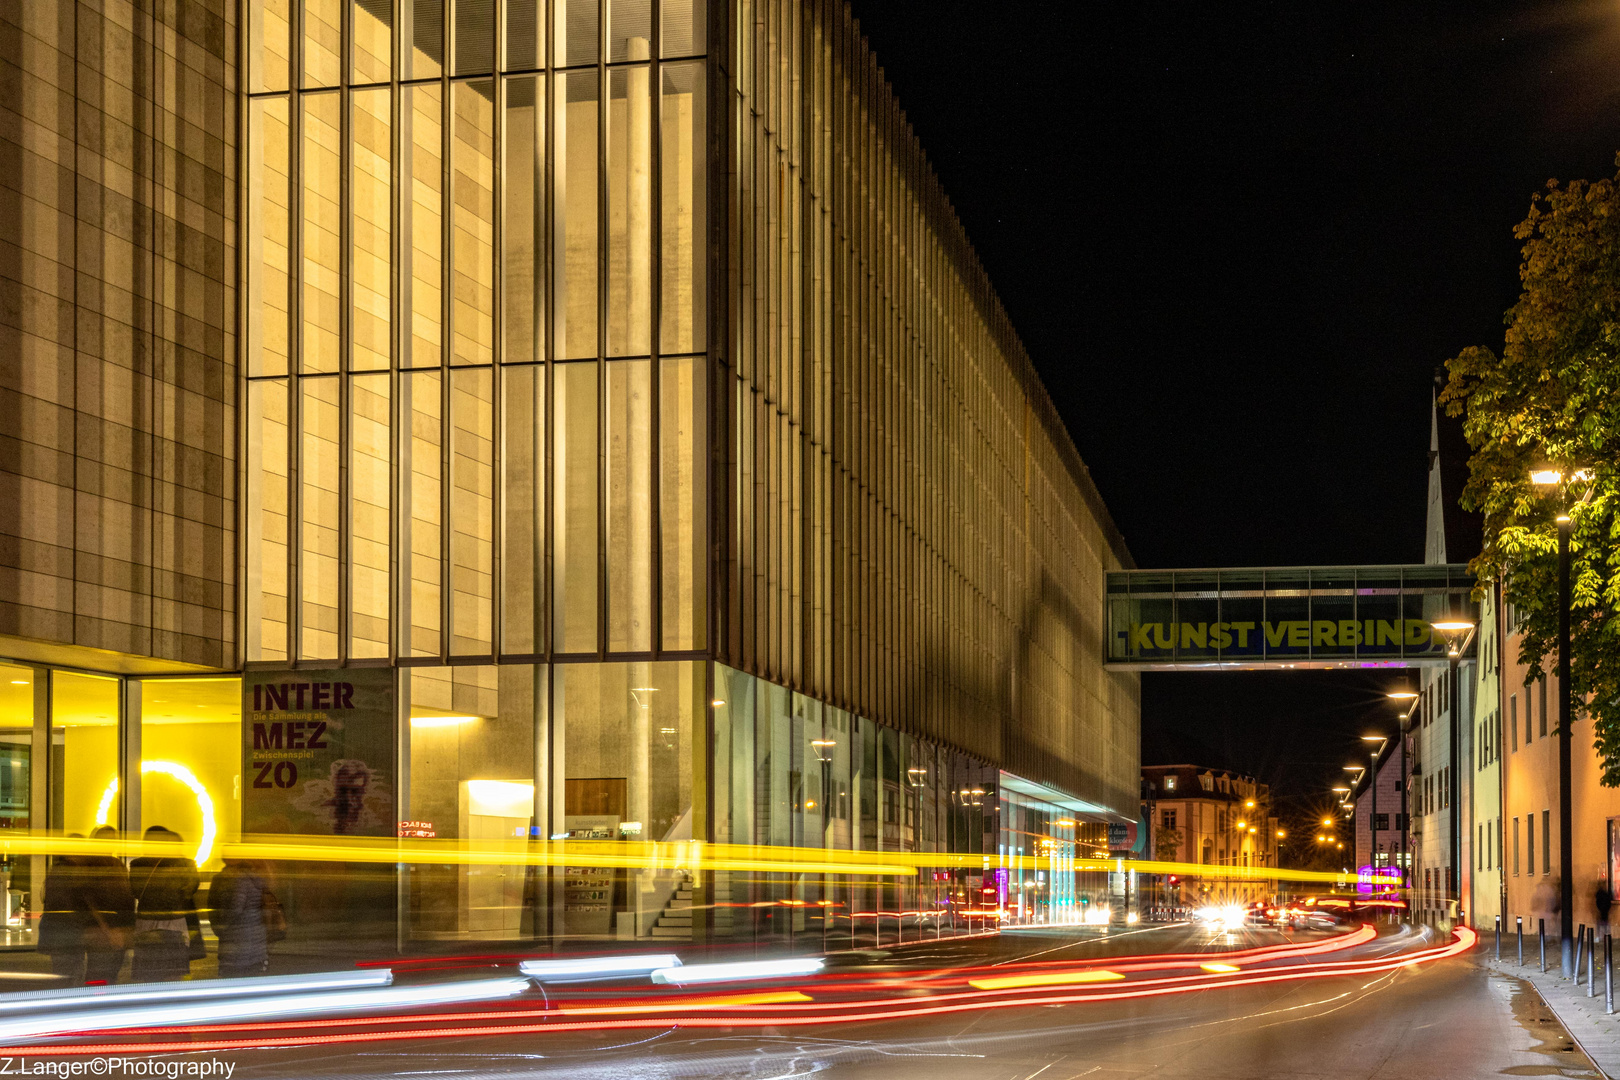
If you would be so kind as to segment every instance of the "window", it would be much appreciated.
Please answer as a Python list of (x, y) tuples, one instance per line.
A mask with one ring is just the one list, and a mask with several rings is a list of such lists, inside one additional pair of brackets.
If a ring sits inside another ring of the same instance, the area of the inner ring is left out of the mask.
[(1484, 869), (1485, 865), (1484, 858), (1484, 845), (1483, 841), (1484, 833), (1484, 828), (1483, 823), (1476, 825), (1476, 869)]
[(1510, 695), (1508, 716), (1510, 720), (1510, 729), (1512, 733), (1512, 750), (1517, 751), (1519, 744), (1517, 716), (1517, 694)]
[(1520, 871), (1520, 819), (1515, 816), (1512, 820), (1512, 845), (1513, 851), (1512, 872), (1514, 876), (1518, 876)]
[(1550, 811), (1545, 808), (1542, 812), (1542, 826), (1543, 874), (1549, 874), (1551, 870), (1550, 845)]
[(1164, 790), (1167, 792), (1174, 792), (1177, 788), (1177, 777), (1170, 775), (1164, 776)]
[(1527, 875), (1533, 876), (1535, 872), (1535, 823), (1533, 814), (1526, 817), (1526, 861), (1525, 866)]
[(1199, 777), (1202, 789), (1207, 792), (1212, 792), (1214, 789), (1214, 778), (1210, 775), (1206, 774)]
[(1542, 736), (1546, 736), (1548, 732), (1547, 721), (1547, 678), (1543, 676), (1538, 680), (1539, 718), (1538, 732)]
[(1390, 815), (1386, 813), (1379, 813), (1374, 816), (1373, 830), (1378, 831), (1388, 831), (1390, 827), (1389, 822)]
[(1162, 812), (1162, 827), (1167, 830), (1173, 830), (1177, 828), (1177, 811), (1173, 810), (1167, 810)]

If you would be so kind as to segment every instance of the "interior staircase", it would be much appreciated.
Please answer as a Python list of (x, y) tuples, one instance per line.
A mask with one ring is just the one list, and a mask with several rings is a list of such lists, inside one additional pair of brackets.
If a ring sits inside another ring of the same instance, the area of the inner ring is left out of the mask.
[[(691, 940), (693, 924), (693, 879), (688, 873), (684, 877), (651, 930), (651, 937), (672, 940)], [(729, 874), (716, 874), (714, 889), (714, 932), (716, 937), (730, 936), (732, 924), (731, 893)]]

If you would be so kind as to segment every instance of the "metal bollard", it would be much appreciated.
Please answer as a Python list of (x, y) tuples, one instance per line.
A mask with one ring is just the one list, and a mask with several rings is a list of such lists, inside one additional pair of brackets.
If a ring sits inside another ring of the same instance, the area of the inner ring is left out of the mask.
[(1518, 961), (1519, 966), (1524, 966), (1523, 920), (1522, 916), (1516, 916), (1516, 933), (1517, 939)]
[(1540, 950), (1540, 969), (1543, 974), (1546, 970), (1546, 953), (1545, 918), (1538, 918), (1538, 934)]
[(1574, 964), (1571, 969), (1573, 982), (1579, 982), (1586, 938), (1586, 928), (1584, 924), (1579, 924), (1577, 929)]
[(1495, 917), (1495, 946), (1496, 960), (1500, 963), (1501, 957), (1502, 917), (1499, 915)]
[(1606, 1013), (1614, 1014), (1614, 996), (1612, 952), (1612, 942), (1610, 934), (1605, 933), (1605, 977), (1606, 999)]
[(1588, 928), (1587, 989), (1587, 995), (1589, 999), (1595, 997), (1595, 927)]

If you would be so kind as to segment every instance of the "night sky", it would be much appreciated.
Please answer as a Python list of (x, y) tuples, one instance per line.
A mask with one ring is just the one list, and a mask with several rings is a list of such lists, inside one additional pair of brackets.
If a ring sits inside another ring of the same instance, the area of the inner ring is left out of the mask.
[[(1620, 143), (1620, 4), (1607, 0), (1537, 4), (1465, 3), (1127, 4), (853, 0), (853, 9), (1141, 568), (1422, 562), (1430, 396), (1438, 366), (1468, 344), (1502, 345), (1502, 314), (1517, 296), (1518, 244), (1510, 233), (1545, 180), (1613, 176)], [(1401, 672), (1144, 676), (1143, 763), (1196, 762), (1255, 774), (1283, 793), (1314, 801), (1361, 749), (1357, 737), (1394, 717), (1382, 694)], [(1464, 472), (1459, 433), (1446, 431), (1453, 496)]]

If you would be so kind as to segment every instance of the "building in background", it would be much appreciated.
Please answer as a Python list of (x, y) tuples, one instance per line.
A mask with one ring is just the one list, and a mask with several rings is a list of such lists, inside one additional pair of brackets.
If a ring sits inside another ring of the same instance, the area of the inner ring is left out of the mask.
[[(1391, 740), (1379, 762), (1375, 813), (1373, 796), (1364, 777), (1358, 787), (1355, 803), (1355, 829), (1354, 852), (1357, 867), (1372, 867), (1379, 876), (1386, 876), (1386, 868), (1403, 867), (1402, 840), (1406, 820), (1401, 808), (1403, 765), (1398, 736)], [(1378, 747), (1376, 743), (1365, 744), (1369, 749)], [(1370, 752), (1367, 762), (1370, 770)]]
[(1497, 916), (1503, 914), (1505, 894), (1504, 859), (1505, 854), (1502, 793), (1505, 764), (1503, 753), (1503, 624), (1498, 585), (1487, 582), (1481, 598), (1475, 686), (1475, 715), (1471, 738), (1473, 767), (1467, 799), (1470, 812), (1472, 857), (1464, 881), (1464, 905), (1472, 925), (1482, 930), (1494, 927)]
[(1255, 870), (1253, 877), (1170, 881), (1166, 876), (1157, 885), (1163, 894), (1156, 905), (1146, 898), (1144, 904), (1171, 908), (1273, 897), (1277, 881), (1264, 872), (1277, 867), (1278, 824), (1268, 785), (1232, 772), (1189, 765), (1143, 766), (1144, 793), (1151, 808), (1149, 859), (1164, 861)]
[[(21, 97), (3, 206), (19, 239), (3, 279), (7, 453), (1, 478), (0, 733), (10, 757), (8, 825), (82, 832), (101, 824), (178, 829), (206, 870), (242, 831), (520, 841), (563, 837), (1008, 855), (1021, 870), (885, 879), (417, 866), (357, 881), (340, 867), (307, 867), (289, 900), (295, 934), (340, 933), (355, 949), (508, 938), (906, 933), (923, 909), (1051, 922), (1073, 907), (1075, 845), (1136, 814), (1139, 677), (1102, 669), (1102, 577), (1131, 559), (869, 50), (842, 4), (596, 0), (237, 0), (113, 20), (82, 5), (19, 5), (5, 46)], [(36, 906), (40, 866), (22, 866), (11, 887)]]
[[(1472, 648), (1472, 633), (1459, 634), (1457, 639), (1462, 655), (1454, 678), (1449, 666), (1426, 666), (1419, 669), (1419, 694), (1409, 727), (1407, 780), (1412, 874), (1409, 901), (1414, 918), (1434, 923), (1469, 916), (1459, 909), (1463, 891), (1462, 876), (1471, 863), (1470, 827), (1472, 820), (1462, 802), (1474, 770), (1468, 765), (1473, 749), (1474, 692), (1477, 651)], [(1447, 563), (1448, 538), (1454, 542), (1459, 511), (1442, 463), (1438, 413), (1431, 401), (1431, 434), (1424, 562), (1434, 565)], [(1427, 617), (1431, 622), (1444, 622), (1449, 612), (1436, 607)], [(1456, 616), (1474, 622), (1478, 618), (1471, 609)]]

